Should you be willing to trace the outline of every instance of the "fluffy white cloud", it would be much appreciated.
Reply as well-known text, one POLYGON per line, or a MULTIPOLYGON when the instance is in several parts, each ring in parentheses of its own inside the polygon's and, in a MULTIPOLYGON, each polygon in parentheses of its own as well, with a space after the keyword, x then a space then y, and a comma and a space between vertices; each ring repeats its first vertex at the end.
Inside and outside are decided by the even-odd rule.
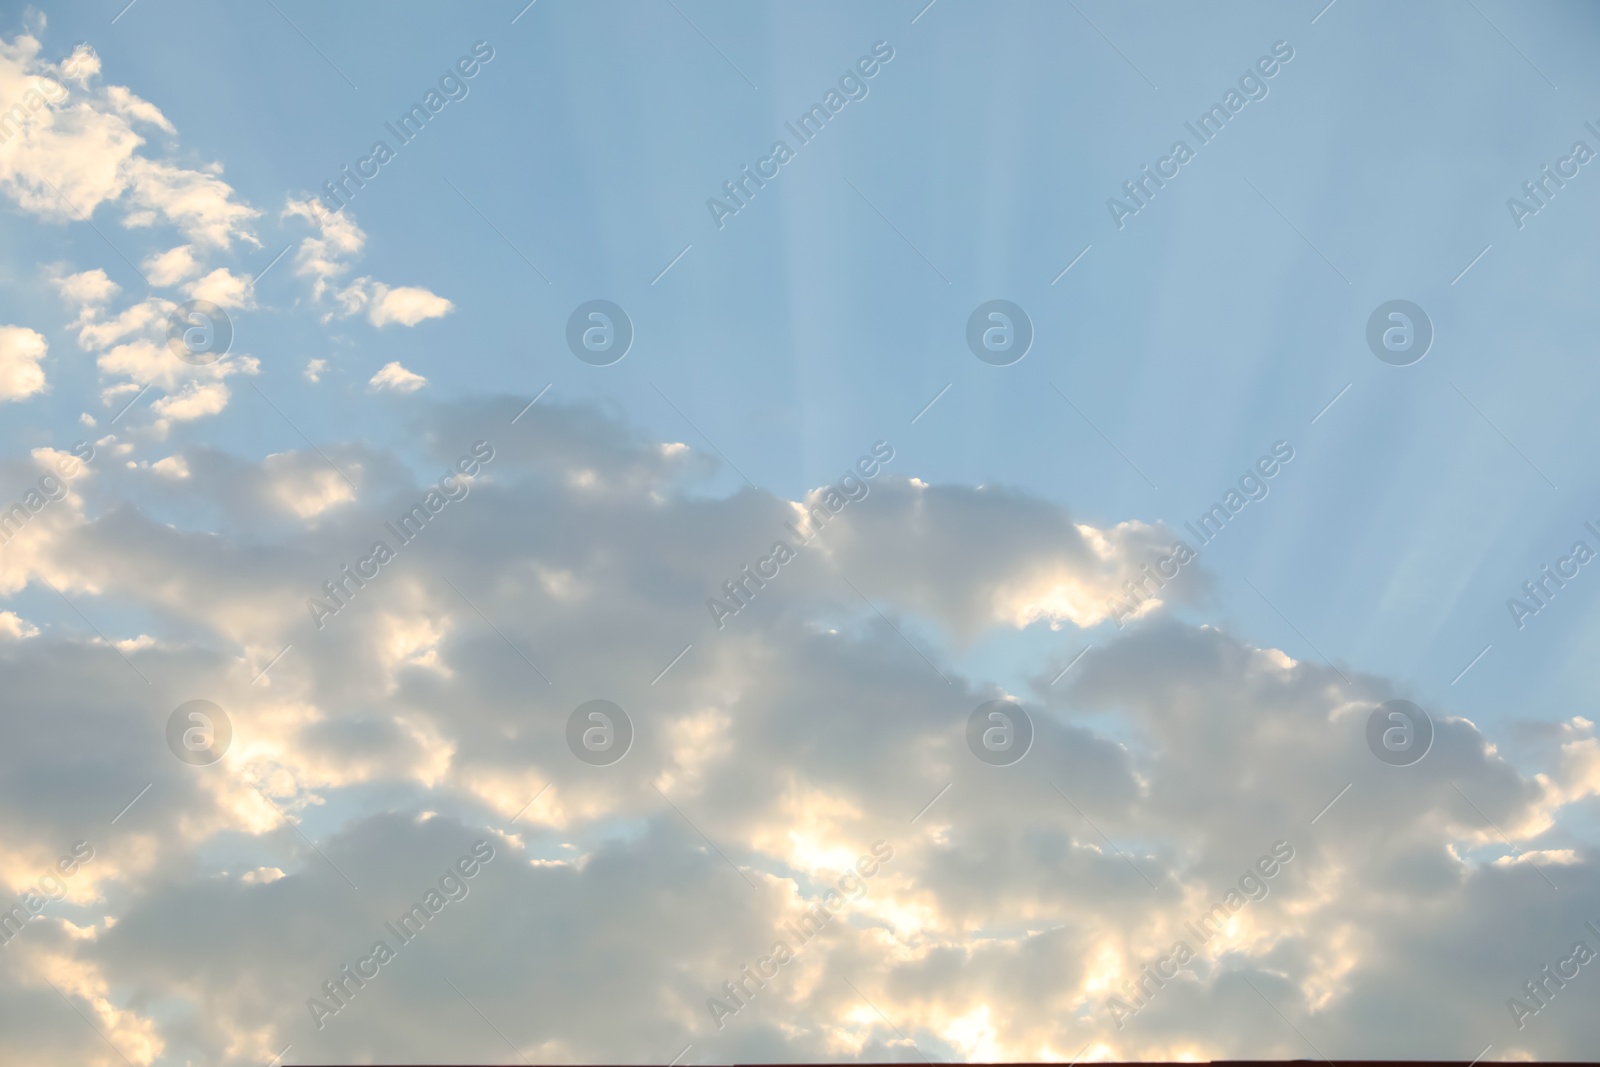
POLYGON ((151 464, 151 469, 164 477, 176 479, 188 479, 191 475, 186 459, 180 455, 175 455, 163 458, 151 464))
POLYGON ((391 361, 374 374, 368 383, 372 389, 402 392, 415 392, 427 384, 427 379, 405 368, 397 361, 391 361))
POLYGON ((365 236, 348 209, 337 213, 328 212, 316 199, 289 200, 282 216, 301 219, 315 231, 301 241, 295 260, 295 274, 312 280, 312 297, 318 301, 330 295, 338 309, 325 317, 348 317, 364 312, 375 328, 396 323, 410 327, 424 321, 445 316, 455 308, 451 301, 419 286, 391 286, 364 275, 339 288, 336 280, 344 276, 365 245, 365 236))
POLYGON ((136 96, 124 86, 107 86, 105 92, 106 101, 115 112, 135 121, 149 124, 169 134, 175 134, 176 130, 170 121, 152 104, 136 96))
POLYGON ((110 279, 103 269, 96 268, 69 275, 56 281, 56 286, 66 303, 80 305, 87 309, 104 305, 120 293, 120 287, 110 279))
POLYGON ((162 418, 174 421, 189 421, 206 416, 218 414, 226 408, 231 393, 226 385, 220 382, 189 382, 181 392, 164 396, 152 403, 152 410, 162 418))
POLYGON ((128 163, 128 194, 131 206, 125 222, 129 227, 152 226, 159 222, 170 222, 197 242, 221 248, 230 247, 235 239, 259 246, 250 224, 261 212, 233 200, 233 189, 216 175, 135 156, 128 163))
POLYGON ((352 212, 329 213, 316 199, 296 200, 290 198, 282 214, 284 218, 299 218, 315 231, 302 240, 295 257, 295 274, 311 279, 313 299, 321 300, 331 281, 349 270, 349 260, 359 255, 365 243, 365 234, 355 222, 352 212))
MULTIPOLYGON (((177 304, 156 296, 127 305, 115 314, 104 303, 116 290, 99 270, 73 275, 57 284, 68 302, 81 302, 76 323, 80 348, 97 353, 96 365, 103 378, 113 379, 101 389, 102 403, 122 407, 144 386, 159 387, 166 395, 156 397, 149 406, 156 419, 151 425, 157 437, 165 436, 171 424, 217 414, 226 409, 231 393, 222 381, 236 374, 253 375, 259 373, 259 361, 246 354, 230 352, 210 364, 195 364, 180 359, 171 351, 167 335, 169 320, 177 304)), ((196 295, 225 306, 253 306, 253 282, 219 267, 191 287, 196 295)))
POLYGON ((369 318, 374 326, 380 327, 393 323, 410 327, 429 319, 443 317, 455 308, 452 302, 421 287, 405 286, 392 288, 374 281, 370 284, 369 301, 369 318))
POLYGON ((0 639, 7 640, 21 640, 37 636, 40 632, 38 628, 11 611, 0 611, 0 639))
POLYGON ((396 323, 407 326, 448 314, 454 307, 452 302, 420 287, 392 287, 362 276, 333 294, 344 316, 366 312, 370 322, 377 327, 396 323))
POLYGON ((187 287, 186 292, 194 299, 207 300, 224 308, 249 309, 255 306, 253 279, 248 275, 235 275, 225 268, 217 268, 187 287))
POLYGON ((40 333, 25 327, 0 325, 0 403, 21 400, 46 390, 46 377, 41 363, 48 351, 46 340, 40 333))
POLYGON ((139 153, 146 142, 135 125, 172 133, 172 125, 157 108, 118 85, 96 92, 91 85, 101 69, 99 59, 81 46, 58 67, 41 60, 39 40, 23 34, 9 42, 0 39, 0 100, 23 102, 0 119, 0 190, 26 211, 50 219, 72 222, 95 214, 103 204, 121 206, 123 226, 134 228, 170 222, 194 242, 225 249, 238 240, 258 245, 250 224, 261 212, 236 200, 233 189, 216 175, 220 168, 198 171, 139 153))
POLYGON ((114 317, 108 320, 87 322, 79 332, 79 345, 86 350, 103 349, 129 336, 144 334, 150 337, 164 336, 167 318, 174 306, 171 302, 159 299, 150 299, 128 305, 114 317))
POLYGON ((90 80, 101 73, 102 65, 99 56, 88 43, 78 43, 61 65, 61 72, 64 78, 86 88, 90 80))
POLYGON ((153 286, 164 287, 175 285, 188 280, 199 273, 200 266, 194 254, 193 245, 186 244, 177 246, 163 253, 152 255, 143 262, 141 267, 153 286))

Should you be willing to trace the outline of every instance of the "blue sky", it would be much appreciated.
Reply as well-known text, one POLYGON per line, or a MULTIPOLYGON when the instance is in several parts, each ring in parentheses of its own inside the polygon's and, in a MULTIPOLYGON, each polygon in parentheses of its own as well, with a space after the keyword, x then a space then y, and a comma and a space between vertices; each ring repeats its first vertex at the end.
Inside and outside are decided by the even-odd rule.
MULTIPOLYGON (((23 495, 38 451, 88 439, 114 458, 47 548, 0 569, 1 609, 72 649, 92 618, 137 656, 241 657, 244 682, 305 624, 300 592, 357 555, 375 516, 403 511, 481 434, 507 454, 480 494, 507 493, 410 564, 417 582, 508 553, 482 590, 552 642, 637 625, 595 676, 631 693, 686 643, 698 644, 702 688, 669 716, 681 739, 742 699, 731 675, 763 660, 745 645, 807 620, 860 640, 860 686, 834 696, 852 708, 897 680, 839 575, 864 579, 904 640, 955 675, 957 696, 906 698, 962 719, 969 693, 1024 694, 1105 740, 1156 746, 1135 709, 1174 671, 1187 715, 1213 698, 1190 652, 1219 632, 1243 648, 1274 650, 1350 688, 1318 713, 1335 722, 1361 701, 1405 697, 1472 732, 1526 799, 1539 773, 1562 778, 1561 801, 1506 815, 1549 849, 1593 855, 1594 792, 1567 779, 1600 683, 1585 652, 1600 636, 1600 566, 1588 565, 1520 629, 1506 602, 1600 523, 1593 349, 1600 163, 1587 162, 1532 216, 1517 220, 1507 202, 1582 141, 1600 152, 1600 86, 1592 61, 1600 17, 1583 4, 1301 2, 1273 5, 978 4, 957 0, 777 7, 680 0, 372 9, 282 0, 227 9, 173 0, 0 12, 10 71, 53 72, 85 42, 99 67, 72 90, 144 140, 125 154, 227 182, 186 224, 184 195, 105 187, 84 213, 49 199, 57 158, 89 190, 96 157, 87 136, 31 163, 0 154, 0 321, 38 334, 46 385, 0 399, 1 508, 23 495), (1076 544, 1048 563, 1091 597, 1073 617, 1035 587, 1031 622, 999 626, 1009 574, 993 546, 1089 528, 1118 566, 1154 561, 1134 522, 1180 536, 1280 441, 1294 449, 1261 498, 1237 514, 1155 613, 1120 630, 1104 605, 1117 584, 1076 544), (879 440, 894 446, 877 501, 850 505, 856 540, 826 549, 829 569, 764 593, 733 639, 709 628, 698 574, 732 575, 780 533, 781 508, 832 482, 879 440), (228 288, 235 355, 213 378, 117 360, 79 333, 140 302, 228 288), (304 202, 356 161, 473 46, 493 55, 352 200, 340 218, 363 235, 319 274, 319 230, 304 202), (1035 330, 1027 357, 1005 368, 979 361, 965 344, 968 315, 994 298, 1019 304, 1035 330), (624 360, 597 368, 567 350, 567 317, 596 298, 624 308, 636 334, 624 360), (1367 347, 1368 317, 1397 298, 1420 305, 1435 331, 1425 359, 1393 367, 1367 347), (619 599, 564 618, 585 568, 514 550, 523 538, 594 550, 619 599), (876 49, 888 58, 809 144, 786 129, 876 49), (706 202, 784 139, 795 156, 733 216, 718 221, 706 202), (1276 71, 1208 144, 1188 128, 1276 50, 1276 71), (1107 206, 1182 138, 1195 155, 1130 218, 1107 206), (593 476, 681 512, 584 511, 567 495, 593 476), (1066 697, 1046 683, 1086 647, 1107 662, 1066 697), (150 258, 188 245, 200 264, 158 286, 150 258), (563 432, 499 424, 533 398, 563 432), (218 570, 163 581, 159 568, 215 550, 218 570), (73 298, 68 280, 100 269, 118 294, 73 298), (174 590, 221 583, 219 602, 189 611, 174 590), (153 547, 163 526, 195 537, 166 564, 153 547), (220 407, 173 415, 181 388, 220 407), (906 478, 955 493, 942 512, 906 478)), ((448 811, 463 822, 516 809, 419 757, 399 770, 317 780, 325 745, 410 736, 445 764, 473 749, 447 722, 388 710, 396 688, 459 707, 496 708, 517 661, 422 684, 450 630, 432 593, 416 592, 389 637, 317 655, 402 655, 369 675, 307 684, 297 706, 323 716, 348 699, 358 721, 294 743, 286 708, 260 712, 280 746, 309 752, 279 798, 327 835, 401 811, 448 811), (412 615, 438 628, 396 638, 412 615)), ((535 856, 660 845, 632 803, 586 795, 549 812, 551 837, 518 842, 535 856)), ((947 1053, 1043 1056, 1044 1044, 985 1043, 932 1011, 925 1019, 947 1053)), ((261 829, 246 818, 185 856, 248 853, 261 829)), ((653 1053, 548 1037, 556 1060, 653 1053)), ((1157 853, 1182 830, 1129 818, 1124 831, 1157 853)), ((770 826, 723 829, 770 859, 770 826)), ((1104 1049, 1131 1056, 1186 1050, 1165 1038, 1104 1049)), ((1466 1058, 1438 1025, 1415 1048, 1466 1058)), ((1233 679, 1240 709, 1261 697, 1248 670, 1233 679)), ((773 1056, 776 1037, 711 1056, 773 1056)))
MULTIPOLYGON (((357 352, 354 338, 316 335, 286 312, 299 296, 289 270, 261 282, 270 305, 241 323, 240 343, 263 359, 262 388, 297 411, 308 434, 394 441, 394 412, 359 395, 369 371, 395 357, 447 396, 486 391, 604 400, 662 437, 707 444, 659 395, 665 392, 757 486, 792 495, 827 479, 876 438, 891 439, 919 478, 1020 487, 1094 517, 1180 523, 1198 515, 1277 439, 1296 446, 1298 460, 1212 552, 1224 617, 1246 633, 1316 655, 1243 580, 1254 582, 1328 656, 1486 721, 1593 693, 1574 656, 1597 618, 1580 591, 1517 632, 1503 601, 1575 539, 1600 500, 1581 460, 1592 394, 1584 358, 1587 194, 1583 174, 1519 231, 1504 201, 1587 133, 1585 51, 1593 21, 1583 7, 1377 10, 1349 2, 1327 11, 1230 5, 1184 14, 1103 5, 1005 11, 941 2, 918 19, 892 5, 794 10, 536 5, 524 13, 421 10, 393 19, 265 5, 245 13, 141 2, 110 27, 86 10, 52 18, 51 40, 87 39, 181 129, 186 150, 226 162, 226 176, 252 204, 312 191, 358 157, 477 40, 496 56, 354 202, 372 260, 457 302, 456 314, 357 352), (704 203, 776 139, 878 40, 896 50, 857 100, 721 230, 704 203), (1161 155, 1278 40, 1295 49, 1268 89, 1120 231, 1104 202, 1161 155), (569 310, 594 296, 619 301, 639 330, 632 353, 610 369, 577 364, 561 342, 569 310), (1037 325, 1034 351, 1010 369, 979 364, 961 343, 967 312, 996 295, 1019 302, 1037 325), (1439 331, 1431 353, 1408 369, 1380 364, 1362 344, 1367 314, 1397 296, 1421 303, 1439 331), (1050 386, 1060 387, 1161 489, 1152 489, 1050 386), (298 371, 318 356, 335 363, 333 388, 310 388, 298 371), (188 35, 206 42, 176 62, 159 44, 188 35), (952 390, 913 427, 909 419, 948 383, 952 390), (446 181, 464 191, 508 240, 498 237, 446 181), (1455 675, 1488 644, 1493 650, 1455 687, 1455 675), (1310 421, 1348 383, 1352 388, 1315 426, 1310 421)), ((194 428, 197 439, 234 447, 286 447, 299 439, 252 395, 249 417, 194 428)), ((12 246, 106 252, 92 231, 6 219, 12 246)), ((12 450, 64 436, 77 412, 63 387, 46 410, 7 427, 12 450)), ((238 268, 259 270, 290 240, 267 221, 260 249, 239 249, 238 268)), ((12 311, 48 297, 19 277, 3 298, 12 311)), ((113 255, 106 270, 129 288, 139 279, 113 255)))

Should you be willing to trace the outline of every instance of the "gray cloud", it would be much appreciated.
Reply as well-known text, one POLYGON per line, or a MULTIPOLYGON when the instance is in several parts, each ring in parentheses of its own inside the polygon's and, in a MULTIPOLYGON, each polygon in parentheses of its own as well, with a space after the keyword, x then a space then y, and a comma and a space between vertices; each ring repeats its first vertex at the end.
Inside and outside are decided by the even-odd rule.
POLYGON ((1380 764, 1364 746, 1365 715, 1401 691, 1157 613, 1123 629, 1085 619, 1096 647, 1058 685, 1050 662, 1020 694, 1038 735, 1023 763, 990 768, 964 749, 966 714, 1003 689, 954 665, 965 641, 1030 622, 996 603, 1050 603, 1055 590, 1111 588, 1169 535, 1149 526, 1096 530, 1020 493, 920 485, 911 469, 883 475, 735 623, 718 632, 702 609, 708 590, 764 544, 793 503, 750 490, 715 498, 701 488, 715 467, 696 452, 647 440, 607 413, 545 402, 512 427, 517 402, 499 400, 418 408, 415 457, 348 443, 324 448, 360 491, 330 494, 325 463, 299 453, 252 460, 208 449, 182 451, 188 478, 110 466, 77 483, 19 567, 58 582, 119 643, 110 649, 66 615, 40 620, 40 635, 0 642, 0 665, 17 706, 0 753, 0 856, 17 886, 74 840, 92 839, 97 859, 6 950, 6 1048, 91 1062, 108 1051, 43 981, 48 978, 136 1062, 265 1062, 290 1042, 306 1060, 505 1059, 510 1048, 549 1062, 652 1060, 734 1061, 1075 1056, 1314 1055, 1263 996, 1330 1056, 1439 1055, 1441 1032, 1462 1046, 1577 1057, 1596 1037, 1576 990, 1516 1031, 1503 1001, 1580 936, 1596 865, 1568 813, 1600 784, 1592 727, 1578 720, 1541 726, 1544 778, 1514 770, 1473 724, 1434 707, 1434 750, 1408 769, 1380 764), (317 631, 303 603, 475 439, 493 437, 497 457, 346 610, 317 631), (500 853, 422 935, 319 1031, 306 1004, 479 837, 500 853), (896 851, 869 889, 719 1031, 705 1005, 724 980, 755 961, 873 840, 896 851), (1269 890, 1119 1031, 1105 1006, 1279 839, 1296 850, 1269 890), (616 766, 589 768, 565 751, 566 715, 594 696, 618 701, 636 722, 635 748, 616 766), (227 709, 236 738, 222 763, 191 768, 165 750, 166 714, 198 696, 227 709), (938 672, 842 580, 847 576, 919 637, 938 672), (1497 826, 1530 855, 1509 860, 1497 826))

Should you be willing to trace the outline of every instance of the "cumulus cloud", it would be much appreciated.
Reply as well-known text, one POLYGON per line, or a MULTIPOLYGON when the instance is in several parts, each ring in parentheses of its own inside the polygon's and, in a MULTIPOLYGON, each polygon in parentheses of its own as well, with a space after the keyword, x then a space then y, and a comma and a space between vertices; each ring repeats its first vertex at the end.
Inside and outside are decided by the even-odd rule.
POLYGON ((452 302, 421 287, 405 286, 392 288, 381 283, 371 282, 367 297, 369 318, 374 326, 380 327, 394 323, 411 327, 429 319, 443 317, 455 308, 452 302))
POLYGON ((56 287, 63 298, 69 305, 78 305, 86 310, 103 306, 120 293, 120 287, 110 279, 103 269, 96 268, 72 274, 56 280, 56 287))
POLYGON ((210 301, 224 308, 249 309, 255 306, 253 279, 248 275, 239 276, 224 268, 217 268, 189 285, 186 290, 189 296, 195 299, 210 301))
POLYGON ((326 461, 314 454, 290 453, 268 455, 263 462, 267 491, 280 507, 302 518, 318 516, 329 509, 354 499, 354 490, 341 473, 328 467, 326 461))
POLYGON ((89 80, 101 73, 102 65, 98 55, 88 43, 78 43, 61 65, 61 73, 65 79, 75 82, 81 87, 87 87, 89 80))
MULTIPOLYGON (((1129 521, 1101 529, 1075 522, 1059 509, 1037 499, 995 488, 934 487, 904 475, 883 475, 870 489, 871 507, 841 507, 836 521, 830 519, 818 548, 843 574, 854 575, 869 596, 879 591, 968 636, 998 625, 1020 628, 1036 621, 1086 628, 1116 617, 1116 601, 1127 599, 1126 582, 1143 582, 1152 596, 1144 602, 1146 614, 1173 598, 1192 604, 1210 588, 1203 574, 1184 575, 1187 580, 1158 589, 1143 568, 1155 568, 1180 539, 1162 526, 1129 521)), ((798 524, 805 525, 819 509, 826 519, 828 494, 838 492, 832 487, 816 490, 794 508, 798 524)))
POLYGON ((455 308, 451 301, 419 286, 392 286, 364 275, 342 286, 337 285, 364 247, 366 237, 348 209, 337 213, 330 212, 314 199, 289 200, 282 215, 286 218, 298 218, 314 231, 301 241, 295 259, 295 274, 311 280, 313 300, 331 298, 335 306, 324 318, 348 317, 364 313, 375 328, 393 324, 412 326, 430 319, 443 317, 455 308))
POLYGON ((21 400, 46 390, 46 377, 41 364, 48 351, 46 340, 40 333, 25 327, 0 325, 0 403, 21 400))
POLYGON ((136 96, 124 86, 107 86, 105 92, 106 101, 114 111, 134 121, 151 125, 169 134, 175 134, 176 130, 170 121, 152 104, 136 96))
POLYGON ((191 476, 187 461, 183 456, 176 455, 162 458, 150 465, 152 470, 165 477, 177 479, 185 479, 191 476))
POLYGON ((369 386, 375 390, 384 390, 400 392, 415 392, 427 384, 427 379, 405 368, 397 361, 390 361, 369 379, 369 386))
POLYGON ((0 611, 0 639, 7 640, 19 640, 39 636, 39 629, 12 611, 0 611))
POLYGON ((199 383, 191 381, 180 392, 162 397, 152 403, 152 410, 164 418, 174 421, 187 421, 219 413, 226 408, 230 393, 226 385, 220 382, 199 383))
POLYGON ((282 212, 283 218, 297 218, 312 228, 312 234, 302 239, 295 256, 295 274, 311 279, 313 299, 321 300, 331 281, 349 270, 349 261, 360 253, 365 243, 365 234, 355 222, 352 212, 330 213, 314 199, 296 200, 291 198, 282 212))
POLYGON ((92 51, 80 46, 58 67, 42 59, 38 38, 24 34, 7 43, 0 39, 0 100, 22 100, 21 110, 14 109, 0 125, 0 191, 33 215, 66 222, 92 216, 105 204, 120 208, 122 226, 141 229, 161 223, 174 225, 192 241, 223 249, 238 241, 258 245, 251 225, 261 212, 237 200, 233 189, 217 175, 221 169, 195 170, 141 152, 148 142, 138 128, 172 134, 175 128, 156 107, 120 85, 94 89, 102 64, 92 51))
POLYGON ((143 262, 142 268, 152 285, 163 287, 171 286, 188 280, 198 274, 200 268, 192 245, 186 244, 172 248, 166 252, 152 255, 143 262))
POLYGON ((333 294, 341 309, 341 314, 347 316, 365 312, 373 326, 380 327, 396 323, 407 326, 448 314, 454 307, 451 301, 418 287, 393 288, 363 276, 333 294))
MULTIPOLYGON (((248 354, 230 351, 210 364, 194 364, 178 358, 170 348, 167 332, 176 304, 164 298, 150 297, 113 310, 107 302, 115 296, 115 287, 99 270, 73 275, 56 284, 64 299, 79 304, 76 322, 79 348, 96 354, 96 366, 106 383, 100 392, 103 404, 120 406, 146 385, 160 388, 165 395, 156 397, 149 407, 157 419, 151 424, 157 436, 164 436, 172 424, 217 414, 226 409, 231 393, 223 381, 234 375, 256 375, 260 362, 248 354)), ((248 307, 254 304, 252 280, 219 268, 191 287, 197 296, 225 306, 248 307)))
POLYGON ((346 441, 257 459, 191 446, 137 472, 107 464, 34 516, 0 558, 7 589, 49 579, 100 621, 113 645, 71 625, 0 645, 0 665, 23 719, 0 755, 0 809, 33 813, 0 823, 0 879, 21 886, 95 825, 95 857, 7 949, 14 963, 0 979, 4 1039, 67 1061, 101 1055, 93 1031, 44 1026, 48 976, 135 1061, 267 1062, 287 1044, 316 1061, 483 1060, 507 1054, 480 1010, 527 1056, 553 1062, 666 1061, 692 1042, 696 1061, 995 1059, 1302 1057, 1307 1044, 1338 1057, 1440 1054, 1439 1034, 1510 1056, 1578 1057, 1600 1037, 1600 1021, 1559 1001, 1518 1032, 1503 1002, 1581 935, 1600 872, 1571 815, 1600 789, 1600 744, 1588 719, 1551 721, 1537 772, 1512 767, 1477 725, 1434 705, 1434 748, 1414 767, 1388 767, 1366 749, 1366 716, 1404 690, 1389 680, 1306 662, 1165 608, 1117 630, 1097 604, 1170 536, 1132 520, 1098 526, 1023 493, 922 483, 907 456, 829 522, 720 630, 703 605, 818 494, 707 493, 713 461, 587 407, 550 404, 512 426, 520 399, 417 406, 413 456, 346 441), (479 840, 495 853, 415 940, 336 1005, 325 992, 479 840), (1031 712, 1034 748, 1011 768, 980 764, 963 740, 971 709, 1006 694, 1031 712), (181 765, 163 742, 168 713, 199 694, 228 710, 235 741, 214 768, 181 765), (1010 693, 957 657, 962 642, 1054 626, 1082 631, 1033 653, 1031 679, 1010 693), (615 767, 588 767, 567 750, 567 716, 601 694, 634 717, 633 748, 615 767), (1121 1020, 1107 1007, 1184 938, 1195 958, 1121 1020), (707 1008, 783 940, 794 956, 723 1017, 707 1008), (1239 907, 1241 877, 1279 842, 1293 854, 1239 907), (416 506, 428 517, 404 540, 388 527, 416 506), (823 932, 803 939, 794 926, 819 907, 823 932), (360 566, 380 540, 395 553, 375 571, 360 566), (155 786, 114 828, 108 819, 150 782, 155 786), (877 842, 891 857, 847 879, 877 842), (1211 915, 1204 943, 1186 925, 1211 915), (148 617, 166 636, 137 639, 148 617))

